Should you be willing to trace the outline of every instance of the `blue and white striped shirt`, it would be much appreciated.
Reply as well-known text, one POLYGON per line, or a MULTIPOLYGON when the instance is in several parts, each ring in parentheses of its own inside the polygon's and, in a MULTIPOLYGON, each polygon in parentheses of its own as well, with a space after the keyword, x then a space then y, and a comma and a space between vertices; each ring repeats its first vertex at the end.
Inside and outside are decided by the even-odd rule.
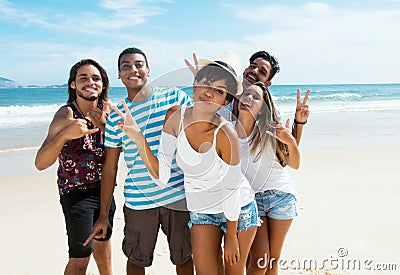
MULTIPOLYGON (((138 152, 136 144, 127 137, 118 127, 118 121, 122 121, 119 115, 113 110, 112 110, 107 120, 105 138, 105 147, 114 148, 122 147, 124 152, 124 157, 128 170, 124 187, 125 205, 131 209, 138 210, 149 209, 167 205, 185 198, 183 179, 183 173, 177 165, 174 158, 171 173, 171 177, 167 185, 160 186, 153 181, 147 168, 138 152)), ((140 102, 132 102, 126 98, 125 100, 132 115, 141 129, 153 153, 157 154, 161 134, 166 113, 170 107, 177 105, 192 105, 192 100, 185 92, 177 88, 158 88, 153 88, 151 96, 144 101, 140 102)), ((126 113, 121 103, 116 106, 122 113, 126 113)))

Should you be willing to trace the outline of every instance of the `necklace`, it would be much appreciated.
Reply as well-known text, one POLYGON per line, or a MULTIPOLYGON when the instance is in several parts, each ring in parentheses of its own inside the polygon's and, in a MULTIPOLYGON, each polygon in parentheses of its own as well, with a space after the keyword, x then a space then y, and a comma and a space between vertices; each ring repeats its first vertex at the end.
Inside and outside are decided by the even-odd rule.
MULTIPOLYGON (((84 136, 83 143, 84 141, 83 147, 85 150, 89 150, 94 151, 97 149, 96 146, 96 134, 87 134, 84 136)), ((93 126, 92 122, 87 118, 86 117, 81 109, 78 104, 76 100, 75 99, 74 103, 81 115, 86 121, 87 122, 87 126, 88 128, 92 128, 93 126)))
POLYGON ((84 119, 88 122, 86 123, 91 123, 90 119, 87 118, 84 114, 84 113, 79 106, 76 100, 75 99, 74 103, 80 113, 83 118, 84 119))
POLYGON ((84 113, 79 106, 76 100, 75 99, 74 103, 78 109, 81 115, 86 119, 86 115, 85 117, 84 113))

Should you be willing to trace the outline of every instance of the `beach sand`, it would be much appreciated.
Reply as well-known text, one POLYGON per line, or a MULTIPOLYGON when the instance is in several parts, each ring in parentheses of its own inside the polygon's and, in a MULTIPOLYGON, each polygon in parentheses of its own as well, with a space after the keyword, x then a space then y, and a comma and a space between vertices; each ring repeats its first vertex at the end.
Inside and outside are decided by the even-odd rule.
MULTIPOLYGON (((351 128, 362 120, 358 118, 343 120, 344 115, 338 115, 343 124, 337 132, 323 130, 325 118, 323 114, 319 114, 312 126, 307 126, 301 146, 302 162, 299 170, 289 170, 297 185, 300 207, 299 216, 294 221, 290 230, 282 253, 281 274, 377 274, 379 269, 395 269, 398 271, 385 271, 384 274, 398 274, 400 267, 399 247, 400 241, 400 226, 398 210, 400 206, 400 183, 398 173, 398 157, 400 153, 399 133, 385 132, 385 124, 381 130, 374 129, 383 135, 373 133, 363 140, 362 128, 356 131, 351 128)), ((57 192, 55 166, 43 172, 35 171, 33 165, 34 151, 16 153, 8 153, 0 155, 0 166, 2 170, 0 177, 0 274, 14 275, 29 274, 62 274, 67 260, 67 244, 63 216, 57 192)), ((115 196, 117 204, 112 241, 113 263, 114 274, 125 274, 126 259, 121 250, 124 223, 122 215, 124 166, 121 162, 115 196)), ((161 232, 156 248, 153 266, 146 269, 146 274, 175 274, 174 267, 170 262, 168 248, 164 235, 161 232)), ((87 274, 98 274, 95 262, 91 260, 87 274)), ((336 117, 330 117, 330 127, 336 121, 336 117)))
MULTIPOLYGON (((397 158, 400 154, 400 146, 374 146, 376 147, 334 148, 303 149, 301 170, 290 172, 296 182, 300 200, 300 213, 293 223, 286 242, 282 257, 287 263, 280 274, 331 274, 376 273, 364 270, 362 263, 358 272, 344 268, 334 269, 343 260, 372 261, 369 268, 375 268, 377 264, 397 264, 397 270, 400 269, 399 254, 398 250, 400 225, 398 217, 400 187, 397 174, 397 158), (339 260, 331 266, 326 261, 324 272, 295 270, 298 265, 308 259, 314 259, 318 266, 310 269, 320 269, 324 260, 339 260), (348 255, 343 257, 347 251, 348 255)), ((62 274, 67 258, 66 237, 62 212, 58 199, 57 190, 55 182, 56 176, 54 171, 46 171, 27 176, 1 178, 0 207, 1 224, 0 231, 0 248, 1 274, 62 274)), ((114 274, 125 274, 125 260, 121 247, 124 222, 122 212, 123 201, 122 184, 119 183, 115 193, 118 208, 115 218, 114 233, 112 239, 114 274)), ((174 268, 169 261, 169 255, 165 237, 160 233, 153 266, 146 270, 146 274, 174 274, 174 268)), ((98 274, 94 261, 90 261, 89 274, 98 274)), ((121 170, 118 177, 121 183, 124 176, 121 170)), ((385 274, 392 274, 386 270, 385 274)))

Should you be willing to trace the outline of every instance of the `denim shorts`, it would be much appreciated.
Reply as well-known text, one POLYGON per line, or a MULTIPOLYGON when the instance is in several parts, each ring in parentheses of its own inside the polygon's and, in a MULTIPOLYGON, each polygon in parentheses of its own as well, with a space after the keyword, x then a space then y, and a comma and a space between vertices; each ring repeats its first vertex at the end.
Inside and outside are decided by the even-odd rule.
MULTIPOLYGON (((256 203, 254 200, 247 205, 242 207, 238 219, 238 225, 237 232, 243 231, 256 226, 260 226, 260 220, 258 216, 256 203)), ((211 224, 221 228, 225 233, 227 232, 226 219, 224 213, 212 214, 205 214, 193 212, 190 212, 190 220, 188 224, 189 228, 191 228, 193 224, 199 224, 203 225, 207 224, 211 224)))
POLYGON ((294 218, 298 215, 298 205, 296 197, 292 194, 283 192, 276 190, 267 190, 263 192, 259 192, 255 194, 255 199, 257 204, 259 216, 262 217, 267 217, 279 220, 286 220, 294 218))

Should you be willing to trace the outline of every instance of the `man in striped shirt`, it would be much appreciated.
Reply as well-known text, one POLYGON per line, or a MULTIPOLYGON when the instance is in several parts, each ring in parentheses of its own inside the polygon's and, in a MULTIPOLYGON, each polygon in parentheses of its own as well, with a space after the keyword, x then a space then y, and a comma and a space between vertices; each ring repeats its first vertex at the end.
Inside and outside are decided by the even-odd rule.
MULTIPOLYGON (((123 246, 123 251, 127 258, 127 274, 145 274, 145 267, 151 266, 158 233, 160 225, 169 242, 170 256, 172 263, 176 265, 177 274, 193 274, 193 266, 190 241, 190 232, 187 224, 189 217, 186 207, 183 179, 183 174, 174 161, 172 166, 171 177, 168 185, 162 186, 156 184, 152 179, 138 152, 136 144, 132 141, 119 129, 118 124, 123 121, 114 109, 107 120, 105 144, 107 151, 102 177, 101 212, 90 237, 98 237, 103 235, 108 224, 107 215, 115 185, 120 153, 124 151, 124 157, 128 170, 125 182, 124 191, 125 203, 124 208, 125 224, 123 246)), ((149 142, 152 151, 156 154, 158 147, 166 111, 174 105, 192 105, 191 99, 181 90, 177 88, 159 88, 151 87, 147 82, 150 72, 146 55, 140 50, 136 48, 127 48, 119 56, 118 63, 119 77, 127 89, 128 96, 125 100, 131 113, 149 142)), ((125 111, 121 102, 117 107, 121 112, 125 111)))

